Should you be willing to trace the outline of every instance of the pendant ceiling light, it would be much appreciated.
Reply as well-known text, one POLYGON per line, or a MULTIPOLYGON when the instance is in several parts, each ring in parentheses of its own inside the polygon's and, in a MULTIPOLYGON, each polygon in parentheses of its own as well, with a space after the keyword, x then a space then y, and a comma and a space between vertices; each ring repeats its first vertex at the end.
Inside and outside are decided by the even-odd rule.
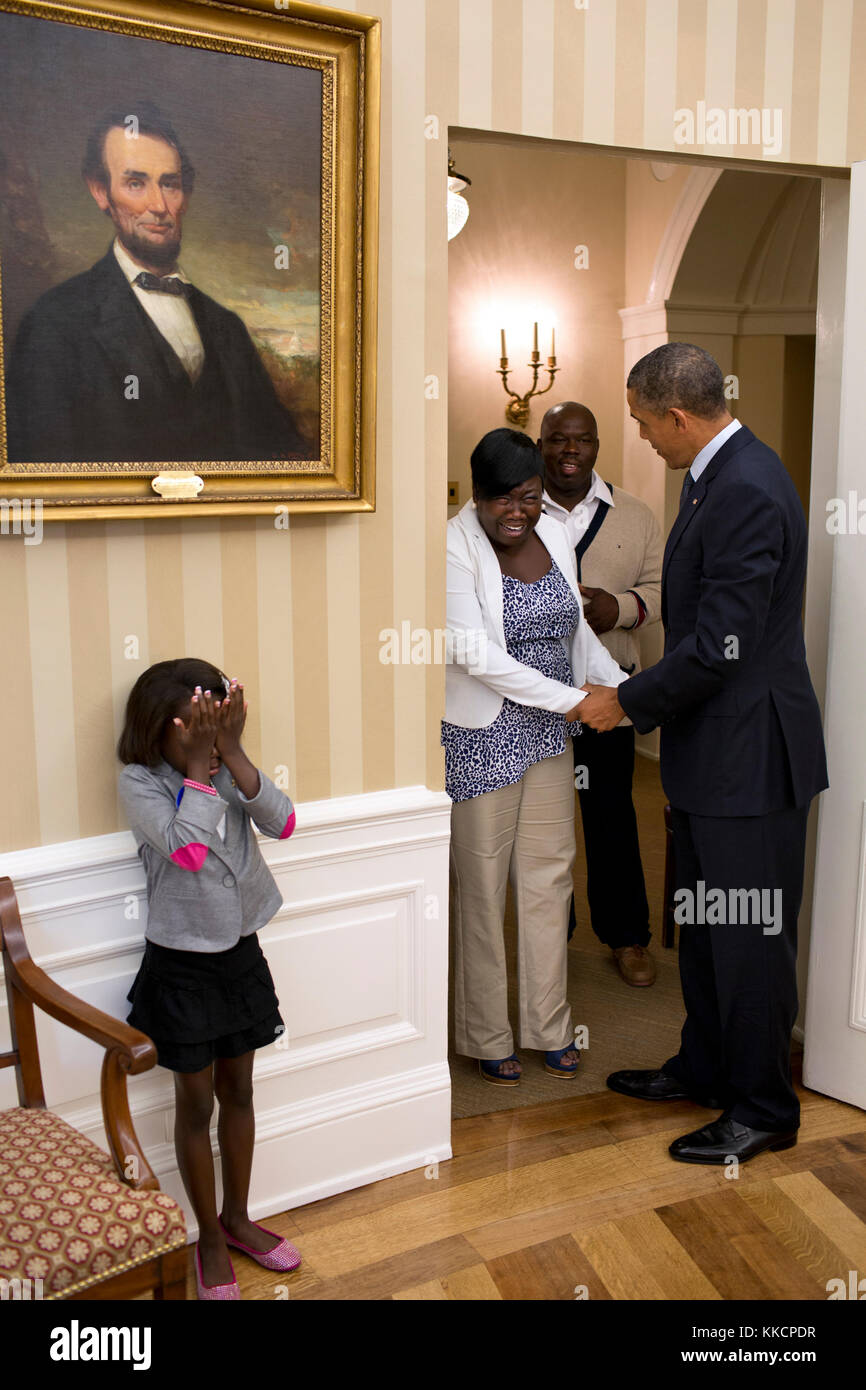
POLYGON ((462 190, 471 184, 471 180, 455 170, 453 158, 449 149, 448 166, 447 224, 449 241, 458 235, 463 228, 468 218, 470 210, 468 202, 462 195, 462 190))

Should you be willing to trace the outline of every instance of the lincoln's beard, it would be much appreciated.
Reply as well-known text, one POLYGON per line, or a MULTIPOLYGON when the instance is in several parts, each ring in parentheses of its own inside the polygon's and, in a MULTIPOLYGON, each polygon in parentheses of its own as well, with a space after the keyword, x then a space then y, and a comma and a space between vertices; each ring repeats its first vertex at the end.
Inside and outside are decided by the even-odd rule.
POLYGON ((180 234, 176 234, 174 240, 155 243, 133 233, 119 231, 119 240, 135 259, 144 263, 158 266, 166 270, 173 269, 178 259, 181 242, 180 234))
POLYGON ((118 238, 127 251, 138 261, 161 268, 167 271, 174 268, 178 259, 181 243, 181 233, 177 229, 172 239, 154 242, 121 225, 119 220, 115 215, 114 219, 118 238))

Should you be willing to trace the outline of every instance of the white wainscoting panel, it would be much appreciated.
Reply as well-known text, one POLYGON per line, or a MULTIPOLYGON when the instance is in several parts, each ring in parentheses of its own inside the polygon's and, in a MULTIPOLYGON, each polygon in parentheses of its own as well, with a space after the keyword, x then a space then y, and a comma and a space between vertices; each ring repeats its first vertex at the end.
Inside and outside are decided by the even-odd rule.
MULTIPOLYGON (((444 794, 413 787, 297 806, 297 830, 287 842, 260 841, 283 896, 283 907, 259 934, 278 992, 287 1032, 255 1057, 257 1132, 250 1209, 261 1217, 450 1156, 450 1080, 447 1062, 448 861, 450 801, 444 794)), ((0 855, 0 872, 15 883, 30 953, 56 982, 111 1015, 126 1018, 126 995, 142 957, 147 912, 144 879, 131 835, 123 833, 0 855)), ((104 1147, 99 1091, 102 1049, 41 1015, 37 1022, 44 1083, 48 1105, 104 1147)), ((174 1093, 171 1073, 157 1068, 129 1082, 135 1128, 163 1188, 183 1201, 192 1233, 195 1228, 177 1171, 173 1142, 174 1093)), ((0 1108, 17 1104, 13 1071, 0 1072, 0 1108)), ((0 1051, 10 1046, 5 991, 0 998, 0 1051)))

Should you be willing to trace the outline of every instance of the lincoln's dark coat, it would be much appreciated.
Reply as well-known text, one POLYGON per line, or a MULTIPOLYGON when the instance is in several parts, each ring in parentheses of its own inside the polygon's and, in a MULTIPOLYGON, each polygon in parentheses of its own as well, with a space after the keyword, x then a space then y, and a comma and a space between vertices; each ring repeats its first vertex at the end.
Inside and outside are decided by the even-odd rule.
POLYGON ((178 357, 139 303, 111 249, 95 266, 44 294, 24 318, 18 332, 7 375, 8 440, 9 462, 172 462, 266 460, 310 457, 310 446, 302 441, 289 414, 282 406, 242 319, 191 286, 189 300, 206 354, 199 380, 193 386, 178 357))

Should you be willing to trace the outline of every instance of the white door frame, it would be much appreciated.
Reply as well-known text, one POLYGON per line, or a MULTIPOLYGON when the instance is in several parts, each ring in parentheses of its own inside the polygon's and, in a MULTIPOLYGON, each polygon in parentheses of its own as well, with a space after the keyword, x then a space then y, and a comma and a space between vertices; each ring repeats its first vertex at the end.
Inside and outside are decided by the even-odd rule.
POLYGON ((823 700, 831 787, 820 797, 812 906, 813 923, 809 964, 805 1041, 804 1084, 866 1109, 866 730, 864 726, 862 618, 866 599, 866 539, 856 531, 831 536, 827 527, 829 499, 864 495, 863 440, 866 435, 866 311, 866 162, 852 165, 850 188, 825 181, 822 203, 819 301, 808 593, 806 626, 813 676, 823 700))

